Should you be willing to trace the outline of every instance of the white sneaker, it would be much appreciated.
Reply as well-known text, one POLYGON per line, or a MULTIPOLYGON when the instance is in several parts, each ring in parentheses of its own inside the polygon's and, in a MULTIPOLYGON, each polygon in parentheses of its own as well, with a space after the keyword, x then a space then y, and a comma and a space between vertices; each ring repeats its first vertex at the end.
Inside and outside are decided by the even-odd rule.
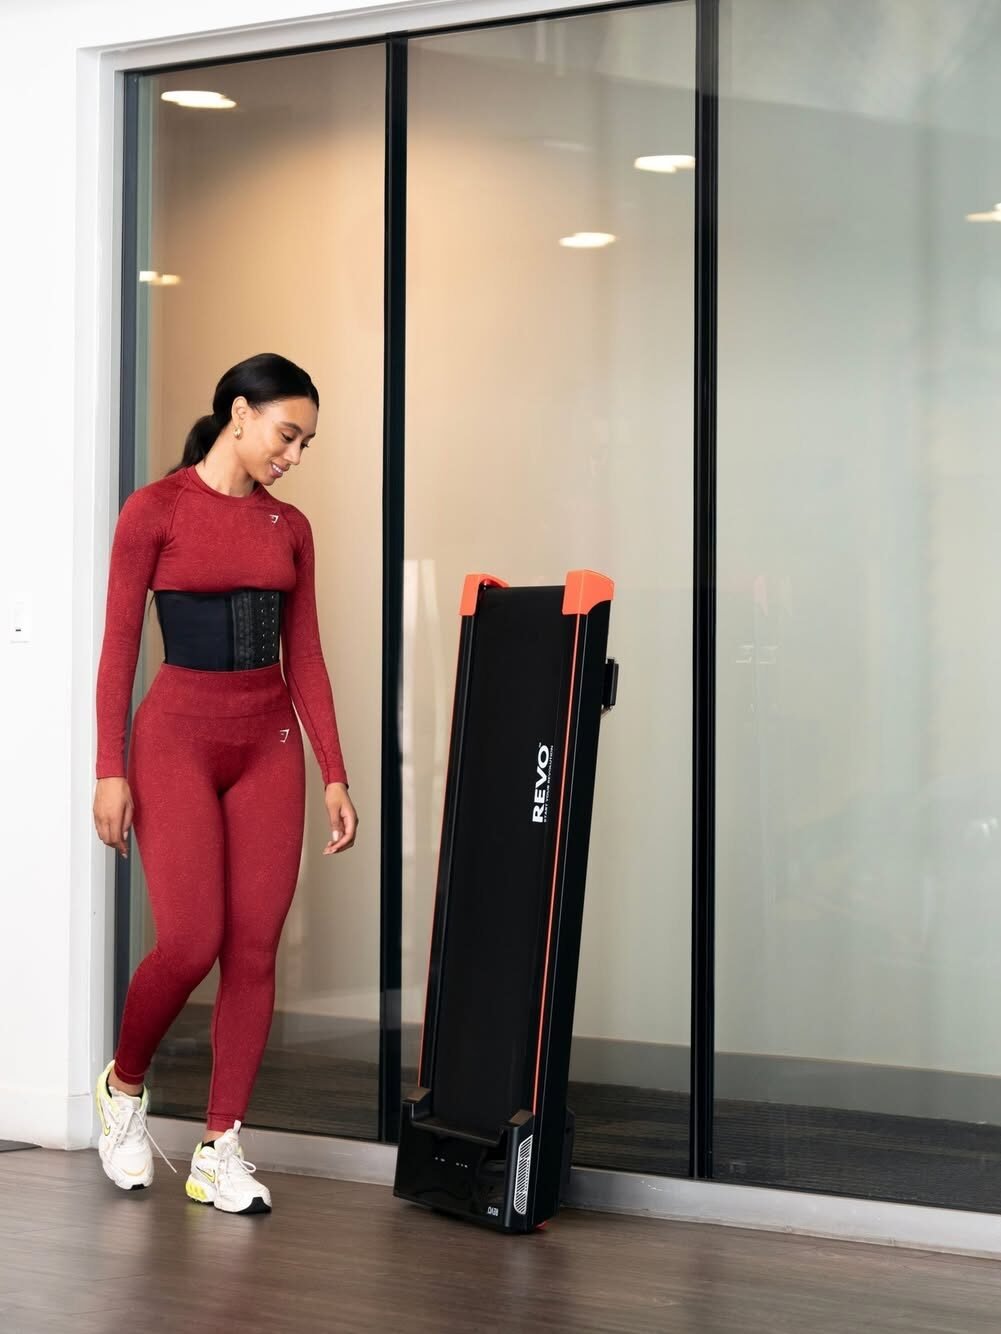
POLYGON ((131 1096, 116 1088, 110 1088, 107 1081, 114 1064, 113 1060, 100 1072, 95 1089, 95 1098, 102 1129, 98 1150, 104 1172, 118 1187, 128 1190, 149 1186, 153 1180, 153 1161, 149 1143, 153 1144, 173 1172, 177 1171, 156 1144, 148 1130, 146 1120, 149 1099, 148 1090, 144 1087, 141 1095, 131 1096))
POLYGON ((262 1183, 254 1181, 252 1175, 257 1170, 255 1165, 246 1160, 238 1140, 241 1121, 237 1119, 233 1126, 209 1144, 199 1143, 192 1156, 190 1173, 186 1183, 186 1193, 189 1198, 227 1212, 245 1214, 270 1212, 272 1207, 270 1192, 262 1183))

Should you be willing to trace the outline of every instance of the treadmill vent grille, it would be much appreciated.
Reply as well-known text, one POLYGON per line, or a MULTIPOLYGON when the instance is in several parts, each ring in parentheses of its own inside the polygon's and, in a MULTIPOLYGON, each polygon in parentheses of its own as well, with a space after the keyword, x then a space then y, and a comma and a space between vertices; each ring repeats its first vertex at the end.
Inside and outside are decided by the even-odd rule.
POLYGON ((517 1213, 525 1215, 527 1211, 529 1178, 533 1138, 531 1134, 519 1147, 514 1197, 514 1208, 517 1213))

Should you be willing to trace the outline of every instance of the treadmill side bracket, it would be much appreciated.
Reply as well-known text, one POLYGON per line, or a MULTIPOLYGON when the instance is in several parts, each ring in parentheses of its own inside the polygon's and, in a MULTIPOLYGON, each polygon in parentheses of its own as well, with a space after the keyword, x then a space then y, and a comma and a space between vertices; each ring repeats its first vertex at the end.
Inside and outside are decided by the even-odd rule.
POLYGON ((602 696, 602 713, 607 712, 616 704, 619 665, 613 657, 606 660, 602 696))

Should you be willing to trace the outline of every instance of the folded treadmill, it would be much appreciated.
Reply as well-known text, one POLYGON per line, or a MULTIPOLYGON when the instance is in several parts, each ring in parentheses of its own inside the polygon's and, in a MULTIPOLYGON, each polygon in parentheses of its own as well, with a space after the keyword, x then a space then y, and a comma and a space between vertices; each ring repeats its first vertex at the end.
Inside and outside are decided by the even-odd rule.
POLYGON ((513 587, 487 574, 468 574, 462 596, 460 638, 418 1083, 404 1096, 393 1194, 507 1232, 528 1233, 556 1213, 570 1171, 574 1117, 567 1107, 568 1072, 600 718, 615 702, 618 666, 606 653, 613 583, 592 570, 570 571, 563 586, 513 587))

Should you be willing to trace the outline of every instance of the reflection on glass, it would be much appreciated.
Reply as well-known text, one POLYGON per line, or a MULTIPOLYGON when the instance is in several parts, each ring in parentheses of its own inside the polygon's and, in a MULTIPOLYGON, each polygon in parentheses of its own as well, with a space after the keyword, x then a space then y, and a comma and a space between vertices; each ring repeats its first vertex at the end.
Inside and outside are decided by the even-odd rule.
POLYGON ((693 152, 694 9, 683 3, 415 40, 410 55, 405 665, 403 727, 405 820, 404 1017, 405 1079, 413 1077, 423 1006, 459 627, 459 599, 465 573, 482 569, 516 584, 555 584, 576 566, 606 571, 616 582, 609 651, 622 665, 615 720, 603 729, 596 785, 571 1075, 579 1163, 657 1172, 687 1173, 689 999, 693 192, 692 172, 655 175, 633 167, 644 154, 693 152), (558 238, 601 232, 615 242, 591 247, 556 246, 558 238))
POLYGON ((969 0, 945 7, 891 0, 747 0, 723 6, 719 266, 719 541, 717 878, 717 1174, 724 1179, 998 1210, 1001 1157, 1001 974, 996 963, 1001 932, 1001 618, 989 589, 999 545, 1001 377, 1001 233, 963 223, 971 203, 1001 197, 995 136, 1001 15, 969 0))
MULTIPOLYGON (((198 87, 223 90, 238 103, 238 112, 197 109, 164 101, 159 93, 192 85, 190 71, 145 79, 142 106, 148 145, 140 163, 140 197, 149 207, 140 235, 138 485, 161 476, 180 459, 187 430, 209 408, 212 389, 225 368, 258 351, 280 351, 309 370, 322 401, 316 438, 279 493, 309 515, 317 553, 317 598, 324 655, 333 685, 354 800, 366 833, 343 858, 321 856, 328 832, 321 777, 307 740, 306 830, 299 884, 284 928, 278 961, 277 994, 270 1037, 247 1116, 248 1125, 369 1137, 377 1135, 379 974, 379 772, 381 621, 382 217, 384 145, 384 52, 372 47, 199 69, 198 87)), ((210 1073, 209 1023, 218 980, 217 964, 169 1030, 151 1069, 152 1110, 160 1114, 202 1118, 210 1073)), ((155 942, 138 858, 133 868, 132 968, 155 942)), ((147 684, 163 656, 155 612, 149 613, 140 673, 147 684)))

